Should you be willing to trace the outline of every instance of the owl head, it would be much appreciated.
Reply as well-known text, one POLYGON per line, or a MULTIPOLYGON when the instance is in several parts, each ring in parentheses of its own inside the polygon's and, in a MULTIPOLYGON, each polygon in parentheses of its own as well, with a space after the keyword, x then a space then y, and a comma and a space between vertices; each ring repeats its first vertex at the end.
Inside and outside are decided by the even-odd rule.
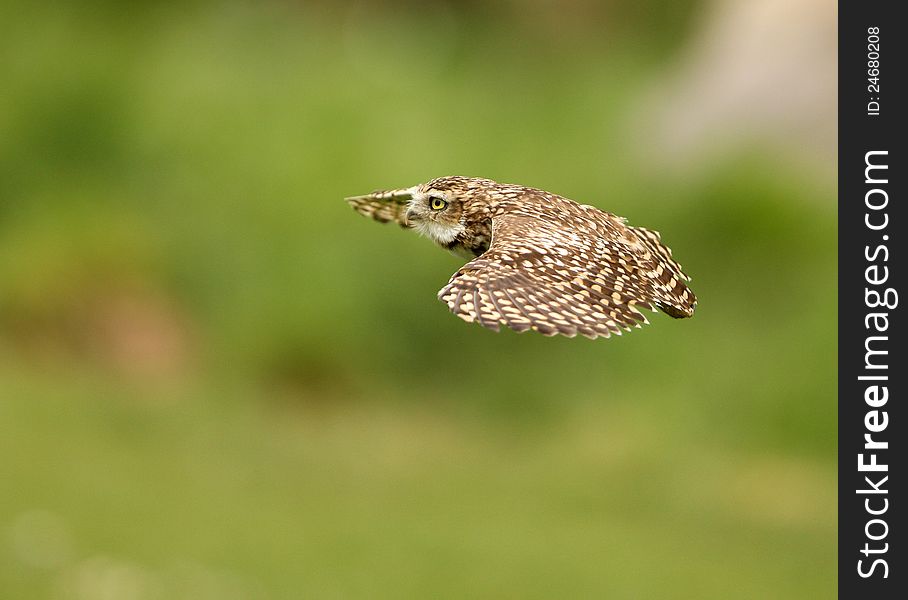
POLYGON ((487 200, 490 191, 501 185, 491 180, 458 176, 450 176, 435 179, 428 182, 407 188, 377 191, 367 195, 347 198, 348 202, 360 213, 383 222, 394 221, 405 227, 412 228, 441 245, 446 246, 452 243, 465 229, 464 215, 478 204, 487 200))
POLYGON ((457 176, 451 176, 436 179, 410 188, 410 199, 407 205, 406 216, 407 220, 417 231, 441 245, 449 244, 466 229, 463 217, 472 202, 479 200, 479 196, 485 197, 490 187, 498 184, 490 180, 457 176))

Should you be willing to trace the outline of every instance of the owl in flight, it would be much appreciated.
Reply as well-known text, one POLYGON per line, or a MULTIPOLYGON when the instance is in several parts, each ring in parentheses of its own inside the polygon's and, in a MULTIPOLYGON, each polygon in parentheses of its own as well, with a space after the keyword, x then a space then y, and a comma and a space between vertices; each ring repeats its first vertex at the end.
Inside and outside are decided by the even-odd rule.
POLYGON ((454 176, 438 178, 417 186, 346 198, 355 211, 381 222, 393 221, 405 228, 413 228, 446 249, 470 259, 437 294, 456 316, 497 331, 502 324, 520 333, 530 329, 548 336, 559 334, 572 337, 579 333, 589 338, 607 337, 649 322, 639 309, 659 309, 675 318, 692 317, 697 300, 685 282, 690 280, 655 231, 629 226, 622 217, 541 190, 479 178, 454 176))

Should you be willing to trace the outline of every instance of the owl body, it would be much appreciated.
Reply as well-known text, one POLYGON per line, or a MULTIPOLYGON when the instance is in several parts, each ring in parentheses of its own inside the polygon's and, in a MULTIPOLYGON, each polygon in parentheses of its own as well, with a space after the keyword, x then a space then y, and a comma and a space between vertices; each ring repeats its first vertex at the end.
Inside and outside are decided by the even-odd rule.
POLYGON ((659 309, 676 318, 692 316, 697 299, 684 283, 689 280, 655 231, 627 225, 623 218, 542 190, 484 179, 454 176, 436 179, 422 185, 347 199, 357 211, 380 221, 394 221, 407 228, 413 228, 455 254, 473 259, 454 274, 438 295, 458 317, 494 329, 504 325, 517 331, 535 330, 546 335, 584 335, 591 338, 618 333, 647 322, 639 308, 659 309))

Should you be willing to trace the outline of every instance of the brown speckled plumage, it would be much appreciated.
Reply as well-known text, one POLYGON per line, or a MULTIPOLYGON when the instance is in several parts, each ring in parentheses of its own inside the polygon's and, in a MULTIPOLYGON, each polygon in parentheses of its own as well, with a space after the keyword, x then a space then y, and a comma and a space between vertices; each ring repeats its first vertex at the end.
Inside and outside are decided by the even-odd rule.
POLYGON ((639 309, 659 309, 675 318, 692 317, 697 299, 684 282, 690 281, 656 232, 626 225, 624 218, 541 190, 483 179, 453 176, 440 178, 415 187, 347 198, 356 211, 382 222, 393 221, 407 228, 415 228, 444 247, 472 259, 453 275, 437 296, 460 318, 498 331, 501 324, 519 332, 531 329, 546 335, 605 337, 648 322, 639 309))

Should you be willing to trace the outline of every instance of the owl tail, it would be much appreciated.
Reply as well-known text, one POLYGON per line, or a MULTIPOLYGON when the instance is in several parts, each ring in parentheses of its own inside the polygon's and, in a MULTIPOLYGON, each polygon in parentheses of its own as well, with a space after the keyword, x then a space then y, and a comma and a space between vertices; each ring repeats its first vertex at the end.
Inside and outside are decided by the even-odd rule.
POLYGON ((673 259, 671 249, 663 244, 659 233, 640 227, 631 227, 631 229, 646 248, 654 255, 655 267, 650 274, 653 285, 653 293, 655 304, 664 312, 674 318, 689 318, 693 315, 697 302, 695 294, 690 290, 686 284, 691 279, 683 271, 681 265, 673 259))

